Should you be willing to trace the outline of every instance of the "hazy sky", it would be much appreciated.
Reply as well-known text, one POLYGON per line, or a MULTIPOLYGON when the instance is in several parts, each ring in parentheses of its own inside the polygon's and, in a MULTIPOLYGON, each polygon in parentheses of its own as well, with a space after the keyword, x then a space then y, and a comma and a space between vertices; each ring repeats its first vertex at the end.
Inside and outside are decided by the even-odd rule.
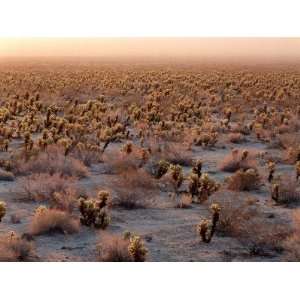
POLYGON ((145 56, 156 57, 174 57, 178 56, 185 57, 229 57, 238 58, 240 57, 280 59, 292 59, 300 57, 300 38, 19 38, 0 38, 0 57, 11 56, 95 56, 104 57, 124 56, 137 57, 145 56))

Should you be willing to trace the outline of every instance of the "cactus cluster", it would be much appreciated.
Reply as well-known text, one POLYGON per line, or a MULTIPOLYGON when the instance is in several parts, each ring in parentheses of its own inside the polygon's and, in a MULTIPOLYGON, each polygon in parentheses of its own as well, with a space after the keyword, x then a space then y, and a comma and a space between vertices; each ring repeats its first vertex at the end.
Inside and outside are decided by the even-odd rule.
POLYGON ((80 220, 83 225, 88 226, 93 226, 96 228, 105 229, 109 225, 110 221, 110 217, 107 210, 109 200, 110 196, 109 192, 105 191, 100 191, 97 196, 97 199, 79 199, 79 210, 81 214, 80 220))
POLYGON ((1 222, 6 213, 6 205, 4 201, 0 201, 0 222, 1 222))
POLYGON ((210 208, 212 214, 211 219, 212 220, 204 219, 197 225, 197 231, 200 236, 202 241, 209 244, 216 230, 216 229, 220 216, 221 207, 217 204, 212 204, 210 208))

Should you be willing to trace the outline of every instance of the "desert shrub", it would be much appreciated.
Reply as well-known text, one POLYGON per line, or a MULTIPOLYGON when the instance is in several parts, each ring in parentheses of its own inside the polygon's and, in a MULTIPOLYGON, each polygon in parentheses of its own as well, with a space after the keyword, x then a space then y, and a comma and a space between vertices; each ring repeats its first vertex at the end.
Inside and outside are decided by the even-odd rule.
POLYGON ((89 174, 87 167, 80 161, 72 157, 64 155, 60 147, 53 146, 48 148, 45 152, 41 152, 35 157, 30 158, 28 161, 18 161, 15 167, 15 173, 22 175, 27 175, 39 173, 47 173, 51 175, 56 173, 65 176, 76 177, 80 178, 87 177, 89 174))
POLYGON ((12 172, 6 171, 2 169, 0 169, 0 181, 14 181, 15 179, 15 177, 12 172))
POLYGON ((228 140, 229 142, 237 144, 242 143, 246 140, 245 139, 244 135, 243 135, 240 133, 230 133, 228 136, 228 140))
POLYGON ((157 161, 165 161, 171 164, 176 165, 189 166, 192 164, 192 160, 190 155, 186 148, 183 144, 177 143, 163 142, 165 143, 159 143, 159 146, 151 145, 152 152, 153 158, 157 161))
POLYGON ((289 163, 293 164, 300 160, 300 146, 297 146, 297 144, 287 148, 286 152, 284 154, 284 160, 289 163))
POLYGON ((22 177, 17 181, 17 190, 22 200, 35 201, 49 201, 47 202, 55 201, 55 193, 66 193, 67 190, 72 190, 74 183, 74 178, 64 177, 56 173, 52 175, 46 174, 40 173, 42 174, 33 174, 28 176, 22 177))
POLYGON ((102 240, 97 246, 97 260, 101 261, 112 262, 142 262, 146 261, 148 250, 145 246, 143 241, 140 236, 126 232, 123 237, 115 235, 105 235, 102 240))
POLYGON ((220 162, 219 168, 221 171, 230 172, 234 172, 241 169, 243 170, 252 169, 256 169, 257 165, 256 161, 253 154, 250 153, 246 150, 241 151, 239 150, 233 150, 230 154, 225 157, 221 163, 220 162))
POLYGON ((281 178, 278 183, 273 184, 272 189, 272 199, 278 204, 290 206, 299 204, 300 202, 300 190, 298 189, 298 185, 296 180, 289 177, 284 177, 286 178, 281 178))
POLYGON ((220 219, 217 228, 217 233, 227 236, 235 237, 237 239, 246 247, 250 255, 274 255, 274 252, 282 252, 282 241, 288 236, 290 231, 286 224, 276 223, 276 221, 272 219, 268 219, 266 215, 257 204, 256 200, 252 198, 244 198, 241 193, 231 192, 222 192, 217 195, 217 193, 212 200, 220 205, 221 209, 220 219))
POLYGON ((126 172, 119 174, 117 178, 112 180, 111 187, 115 195, 113 198, 112 205, 114 206, 121 207, 127 209, 145 208, 151 204, 151 200, 157 192, 157 185, 155 181, 148 173, 141 169, 138 170, 132 169, 126 172))
POLYGON ((292 231, 290 235, 283 241, 284 255, 284 260, 296 262, 300 261, 300 211, 298 208, 293 214, 292 231))
POLYGON ((4 201, 0 201, 0 222, 1 222, 6 213, 6 203, 4 201))
POLYGON ((179 208, 184 209, 191 208, 192 200, 192 199, 191 195, 185 194, 179 196, 177 201, 177 198, 174 193, 173 195, 175 196, 176 205, 175 203, 175 208, 179 208))
POLYGON ((9 234, 2 234, 0 237, 0 261, 31 261, 36 260, 36 255, 34 250, 33 243, 28 241, 20 236, 14 232, 10 232, 9 234))
POLYGON ((107 171, 108 173, 117 174, 124 172, 129 169, 137 169, 141 166, 142 158, 139 152, 135 151, 134 151, 129 154, 125 153, 121 151, 108 151, 104 156, 104 161, 107 165, 107 171))
POLYGON ((105 235, 97 246, 97 260, 99 261, 110 262, 132 262, 132 259, 128 251, 128 249, 129 241, 120 236, 114 235, 105 235))
POLYGON ((238 170, 235 174, 228 178, 227 183, 228 181, 228 189, 238 191, 248 191, 253 190, 258 188, 260 184, 260 179, 259 175, 256 170, 252 169, 249 169, 245 171, 241 170, 238 170))
POLYGON ((82 225, 89 226, 93 226, 96 228, 104 229, 108 226, 110 222, 110 218, 106 209, 110 201, 110 196, 109 192, 105 191, 99 191, 97 199, 80 199, 79 209, 81 216, 80 220, 82 225))
POLYGON ((58 233, 67 234, 71 234, 75 233, 79 231, 79 221, 71 216, 69 213, 59 210, 55 209, 51 209, 44 206, 39 206, 35 211, 32 221, 30 225, 29 230, 32 235, 36 235, 58 233))
POLYGON ((98 163, 103 161, 102 157, 102 153, 101 150, 96 147, 92 147, 87 145, 83 145, 80 147, 78 146, 74 148, 75 149, 71 152, 71 156, 77 160, 81 161, 84 165, 88 167, 92 165, 94 163, 98 163))

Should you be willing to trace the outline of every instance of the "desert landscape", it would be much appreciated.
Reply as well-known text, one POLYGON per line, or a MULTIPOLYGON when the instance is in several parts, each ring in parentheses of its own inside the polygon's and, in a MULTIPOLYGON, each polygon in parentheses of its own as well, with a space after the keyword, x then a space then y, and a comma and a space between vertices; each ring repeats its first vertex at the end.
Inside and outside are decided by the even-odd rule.
POLYGON ((288 63, 274 64, 225 64, 184 62, 184 60, 159 62, 59 59, 13 59, 0 61, 0 261, 125 261, 130 262, 161 261, 298 261, 300 257, 300 92, 300 65, 288 63))

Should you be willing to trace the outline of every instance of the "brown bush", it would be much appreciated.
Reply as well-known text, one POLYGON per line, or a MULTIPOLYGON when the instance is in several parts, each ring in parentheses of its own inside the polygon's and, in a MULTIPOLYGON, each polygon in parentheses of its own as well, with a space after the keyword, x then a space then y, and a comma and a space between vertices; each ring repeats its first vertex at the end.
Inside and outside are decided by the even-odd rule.
POLYGON ((214 195, 212 201, 219 204, 221 208, 219 223, 216 231, 227 236, 231 236, 237 238, 248 250, 250 255, 274 255, 274 252, 282 252, 282 241, 288 236, 290 231, 286 224, 277 223, 267 217, 256 203, 256 199, 244 199, 242 195, 238 193, 228 192, 221 192, 216 195, 214 195))
POLYGON ((34 250, 33 243, 28 241, 24 238, 21 237, 17 234, 13 232, 10 233, 5 235, 3 233, 0 237, 0 261, 31 261, 36 260, 36 255, 34 250))
POLYGON ((278 198, 277 200, 273 199, 275 200, 277 204, 280 204, 288 206, 296 205, 300 203, 300 191, 298 187, 298 184, 296 180, 289 177, 290 176, 284 176, 286 177, 281 178, 279 182, 278 183, 278 198))
POLYGON ((185 145, 178 143, 162 142, 164 143, 155 144, 157 145, 153 144, 150 145, 151 149, 151 152, 155 161, 158 161, 163 160, 175 165, 190 166, 192 165, 193 161, 190 154, 185 145))
POLYGON ((228 140, 229 142, 237 144, 242 143, 246 140, 245 139, 244 135, 243 135, 240 133, 230 133, 228 136, 228 140))
POLYGON ((293 214, 292 232, 290 236, 283 242, 283 247, 285 252, 284 257, 284 259, 288 261, 299 262, 300 260, 300 209, 297 209, 293 214))
POLYGON ((50 202, 55 203, 55 193, 63 193, 65 194, 74 189, 74 182, 75 182, 74 178, 63 177, 57 173, 52 175, 46 174, 35 174, 19 178, 17 182, 17 191, 20 196, 21 200, 32 201, 46 201, 50 202))
POLYGON ((227 155, 219 165, 219 169, 222 171, 229 172, 235 172, 240 169, 245 170, 252 168, 250 169, 255 169, 257 168, 257 164, 254 153, 248 153, 248 154, 244 159, 243 154, 247 152, 238 150, 234 150, 229 154, 227 155))
POLYGON ((147 173, 141 169, 138 170, 132 169, 126 172, 119 174, 117 178, 112 181, 111 188, 115 196, 112 201, 112 205, 122 207, 127 209, 144 208, 151 204, 151 199, 157 191, 157 186, 155 180, 147 173))
POLYGON ((70 234, 75 233, 79 231, 79 221, 66 212, 60 210, 54 209, 49 209, 45 207, 39 207, 35 212, 32 221, 30 225, 29 230, 31 234, 36 235, 56 233, 70 234))
POLYGON ((72 157, 68 156, 64 156, 62 147, 53 146, 49 146, 45 152, 41 152, 35 157, 30 158, 28 161, 17 161, 15 168, 15 173, 22 175, 26 175, 40 173, 47 173, 51 175, 57 173, 64 176, 76 177, 80 178, 87 177, 89 174, 87 167, 80 161, 72 157))
POLYGON ((253 169, 249 169, 245 171, 239 170, 233 175, 227 179, 228 185, 228 189, 236 191, 248 191, 253 190, 258 188, 260 184, 260 178, 257 172, 253 169))
POLYGON ((129 240, 117 235, 112 235, 106 234, 101 240, 101 241, 97 246, 97 260, 99 261, 110 262, 131 262, 133 261, 128 251, 129 241, 129 240))

